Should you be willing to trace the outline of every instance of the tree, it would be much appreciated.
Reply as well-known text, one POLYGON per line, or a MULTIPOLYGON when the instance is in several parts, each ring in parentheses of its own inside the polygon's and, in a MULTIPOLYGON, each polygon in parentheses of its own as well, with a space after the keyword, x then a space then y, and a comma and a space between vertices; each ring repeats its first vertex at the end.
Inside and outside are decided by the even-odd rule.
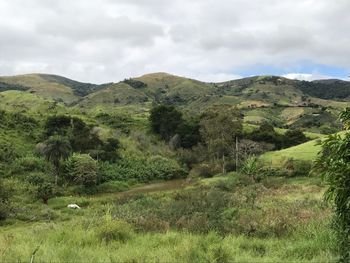
POLYGON ((114 138, 108 138, 106 142, 102 144, 102 149, 101 153, 99 157, 102 161, 116 162, 119 157, 118 151, 117 151, 120 147, 120 143, 118 139, 114 138))
POLYGON ((192 147, 197 145, 201 140, 200 129, 199 120, 195 119, 189 119, 191 120, 186 120, 178 126, 177 132, 179 135, 180 142, 180 146, 184 148, 192 148, 192 147))
POLYGON ((53 187, 51 183, 45 182, 40 184, 39 184, 37 188, 37 192, 36 194, 37 198, 41 199, 42 200, 44 204, 48 204, 48 200, 53 196, 53 187))
POLYGON ((303 143, 307 141, 308 140, 302 131, 298 129, 294 129, 296 130, 289 130, 284 134, 282 142, 283 148, 286 148, 303 143))
POLYGON ((173 106, 160 105, 155 107, 151 109, 149 120, 150 120, 151 128, 153 132, 160 135, 163 140, 169 141, 177 132, 178 127, 183 123, 182 113, 173 106))
POLYGON ((179 111, 173 106, 160 105, 162 106, 155 106, 151 111, 149 119, 151 124, 151 128, 153 132, 161 136, 162 139, 171 142, 171 146, 175 149, 179 147, 186 148, 191 148, 196 145, 201 141, 201 138, 199 130, 199 120, 195 119, 185 119, 180 111, 179 111), (176 139, 176 145, 174 145, 174 139, 176 139))
POLYGON ((56 115, 48 117, 45 124, 45 135, 47 138, 54 135, 58 135, 67 137, 71 145, 72 150, 86 153, 88 150, 97 148, 98 146, 102 145, 102 141, 99 139, 98 134, 94 131, 92 127, 87 125, 81 118, 64 115, 56 115))
POLYGON ((46 141, 44 142, 43 153, 43 154, 47 160, 53 164, 55 168, 55 186, 57 186, 57 180, 59 175, 60 165, 62 160, 65 160, 70 156, 71 152, 71 146, 69 141, 66 137, 58 136, 60 135, 56 135, 51 137, 46 141))
POLYGON ((97 161, 94 160, 90 155, 86 154, 74 154, 68 159, 67 166, 68 174, 71 180, 72 181, 76 183, 84 185, 86 187, 92 186, 97 184, 98 180, 97 165, 97 161))
POLYGON ((225 167, 225 158, 230 152, 230 151, 235 144, 236 137, 240 136, 243 128, 242 123, 242 115, 237 109, 233 109, 228 107, 223 107, 218 109, 211 109, 204 113, 201 119, 200 124, 200 133, 207 147, 209 154, 211 154, 213 159, 217 161, 220 157, 222 161, 222 172, 225 173, 226 172, 225 167))
POLYGON ((270 143, 275 145, 277 149, 281 149, 282 136, 277 133, 274 129, 274 128, 270 123, 266 122, 263 122, 259 128, 260 129, 254 130, 250 135, 249 133, 248 138, 254 141, 261 142, 270 143))
MULTIPOLYGON (((340 255, 340 262, 350 262, 350 249, 349 251, 350 243, 350 133, 348 132, 343 135, 337 134, 329 136, 322 144, 322 149, 316 162, 316 170, 320 172, 324 179, 328 183, 328 188, 325 195, 326 199, 334 204, 334 210, 336 230, 338 234, 340 255)), ((345 127, 349 131, 350 110, 349 108, 339 116, 345 127)))

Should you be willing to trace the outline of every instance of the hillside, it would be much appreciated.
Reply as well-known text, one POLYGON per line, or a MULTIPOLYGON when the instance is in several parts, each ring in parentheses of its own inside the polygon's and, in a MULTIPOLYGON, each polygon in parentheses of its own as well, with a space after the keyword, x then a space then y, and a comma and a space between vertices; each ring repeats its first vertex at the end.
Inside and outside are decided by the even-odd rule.
POLYGON ((68 104, 79 99, 79 97, 84 96, 96 90, 100 87, 103 87, 103 85, 99 85, 87 83, 83 83, 76 81, 63 77, 55 75, 43 74, 25 74, 27 75, 22 75, 6 77, 0 77, 0 91, 11 90, 22 90, 39 95, 45 98, 52 99, 59 101, 64 102, 68 104))
MULTIPOLYGON (((267 152, 260 156, 260 160, 266 165, 274 167, 280 167, 283 165, 283 161, 290 159, 305 161, 314 161, 317 157, 317 156, 321 149, 321 142, 327 137, 322 135, 322 137, 288 148, 276 151, 267 152)), ((343 131, 339 133, 342 136, 346 133, 343 131)))
POLYGON ((100 85, 79 82, 55 75, 39 74, 32 74, 9 77, 0 77, 0 91, 13 90, 35 94, 46 99, 51 99, 72 106, 76 110, 86 112, 95 112, 102 108, 105 111, 113 112, 117 111, 146 113, 155 104, 164 104, 177 106, 190 114, 197 114, 209 107, 215 105, 230 105, 240 108, 244 114, 246 123, 259 124, 266 121, 272 123, 275 127, 286 128, 303 128, 310 131, 327 133, 336 131, 339 127, 337 120, 338 113, 347 106, 350 100, 350 87, 349 82, 337 80, 327 80, 308 82, 288 79, 276 76, 258 76, 218 83, 207 83, 166 73, 153 73, 134 78, 127 79, 117 83, 108 83, 100 85))
POLYGON ((320 147, 317 143, 338 127, 336 114, 349 103, 344 99, 329 99, 312 97, 297 88, 298 81, 274 77, 254 77, 220 83, 207 83, 163 73, 154 73, 116 83, 98 85, 81 83, 58 76, 41 74, 2 78, 0 82, 0 239, 0 262, 26 261, 37 248, 36 261, 66 262, 74 258, 88 263, 104 260, 139 262, 146 261, 223 262, 266 262, 299 261, 308 262, 333 261, 338 256, 329 247, 334 233, 330 228, 331 210, 322 199, 325 188, 320 178, 308 176, 320 147), (194 118, 212 106, 216 108, 198 118, 194 118), (77 204, 81 209, 68 209, 68 204, 77 204), (305 132, 290 129, 301 127, 305 132), (219 147, 208 148, 213 143, 219 147), (240 111, 231 111, 236 106, 240 111), (239 147, 235 147, 239 137, 239 147))

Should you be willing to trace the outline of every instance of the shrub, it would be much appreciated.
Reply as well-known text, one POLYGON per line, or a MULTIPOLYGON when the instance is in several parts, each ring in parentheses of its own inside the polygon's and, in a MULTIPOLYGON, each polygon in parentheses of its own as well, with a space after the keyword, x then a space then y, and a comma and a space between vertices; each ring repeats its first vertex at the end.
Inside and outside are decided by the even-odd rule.
POLYGON ((99 178, 98 171, 97 162, 90 155, 86 154, 77 154, 75 153, 67 160, 66 167, 70 181, 75 183, 84 185, 86 187, 92 186, 97 184, 99 178))
POLYGON ((41 172, 32 172, 26 177, 26 181, 31 184, 37 186, 45 183, 46 182, 50 182, 52 178, 41 172))
POLYGON ((184 169, 174 160, 159 156, 153 156, 148 160, 147 167, 150 173, 154 179, 172 179, 181 178, 185 177, 186 173, 184 169))
POLYGON ((148 215, 146 216, 148 217, 143 217, 143 216, 136 218, 135 223, 136 226, 137 224, 137 228, 142 231, 148 231, 165 233, 166 232, 170 229, 170 225, 169 222, 160 218, 156 215, 152 214, 148 215))
POLYGON ((9 189, 6 188, 0 180, 0 221, 1 221, 7 218, 10 208, 9 199, 10 193, 9 189))
POLYGON ((103 181, 117 180, 118 181, 126 181, 132 179, 136 180, 140 182, 147 182, 153 180, 165 180, 178 178, 185 177, 186 171, 174 160, 159 156, 153 156, 149 159, 141 158, 135 158, 125 157, 117 162, 116 164, 112 164, 106 163, 100 164, 100 169, 103 181))
POLYGON ((240 169, 240 173, 241 173, 248 176, 252 178, 254 182, 258 182, 261 181, 264 175, 262 172, 261 168, 256 157, 250 157, 245 160, 240 169))
POLYGON ((308 161, 298 160, 296 160, 292 158, 287 158, 283 163, 283 167, 286 172, 287 175, 291 177, 304 176, 308 176, 311 170, 312 166, 312 162, 308 161))
POLYGON ((254 182, 251 177, 243 174, 237 174, 233 175, 229 175, 228 178, 226 178, 217 182, 214 186, 224 191, 234 191, 237 187, 241 187, 250 185, 254 182))
POLYGON ((42 200, 44 204, 47 204, 50 197, 51 198, 53 195, 53 185, 51 183, 45 182, 38 186, 36 195, 37 197, 38 198, 42 200))
POLYGON ((133 230, 131 226, 127 223, 124 221, 111 219, 113 218, 109 215, 106 215, 104 219, 100 224, 99 228, 97 230, 97 234, 100 240, 106 242, 117 241, 124 242, 132 238, 133 234, 133 230))
POLYGON ((16 175, 31 172, 45 172, 49 170, 50 169, 50 165, 46 162, 44 158, 33 156, 24 156, 26 157, 22 157, 15 159, 12 163, 9 168, 9 175, 16 175))
POLYGON ((221 172, 222 171, 220 166, 217 164, 212 162, 210 163, 201 163, 193 167, 190 173, 195 176, 205 177, 206 178, 211 177, 221 172))
POLYGON ((312 168, 312 162, 308 161, 298 160, 294 162, 294 169, 292 175, 293 177, 300 176, 307 176, 309 175, 312 168))

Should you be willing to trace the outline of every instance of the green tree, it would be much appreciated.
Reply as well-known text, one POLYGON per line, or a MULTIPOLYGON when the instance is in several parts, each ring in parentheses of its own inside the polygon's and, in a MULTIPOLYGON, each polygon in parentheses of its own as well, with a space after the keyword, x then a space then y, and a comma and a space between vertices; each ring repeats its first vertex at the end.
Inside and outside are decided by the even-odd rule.
MULTIPOLYGON (((335 220, 336 231, 337 231, 339 240, 340 262, 350 262, 350 249, 349 251, 350 243, 350 133, 348 132, 342 135, 339 134, 331 135, 322 143, 322 149, 316 163, 316 168, 320 173, 328 184, 328 188, 325 194, 325 198, 334 204, 335 220)), ((349 130, 350 110, 348 109, 340 116, 345 128, 349 130)))
POLYGON ((268 122, 264 122, 260 125, 259 129, 255 130, 250 134, 249 133, 248 138, 254 141, 274 144, 277 149, 281 149, 281 144, 283 140, 281 135, 280 135, 275 131, 273 126, 269 123, 268 122))
POLYGON ((173 106, 160 105, 155 107, 151 109, 149 120, 150 120, 151 128, 154 133, 159 134, 161 138, 167 141, 173 136, 177 133, 178 128, 183 122, 182 113, 173 106))
POLYGON ((39 184, 37 188, 37 192, 36 194, 37 198, 41 199, 42 200, 44 204, 48 204, 48 200, 53 196, 53 188, 52 184, 48 182, 44 182, 44 183, 39 184))
POLYGON ((103 144, 101 148, 101 153, 99 156, 99 158, 103 161, 116 162, 119 157, 118 149, 120 148, 120 143, 118 139, 114 138, 108 138, 106 142, 104 143, 103 144))
POLYGON ((45 127, 45 137, 47 138, 54 135, 58 135, 66 137, 69 141, 71 145, 72 150, 77 152, 77 151, 85 153, 102 145, 102 141, 99 139, 98 134, 94 131, 92 127, 87 125, 81 118, 64 115, 55 115, 50 117, 46 120, 45 127))
POLYGON ((44 146, 42 150, 44 155, 46 159, 54 165, 55 169, 55 186, 57 186, 57 182, 59 174, 61 161, 65 160, 70 156, 71 152, 71 146, 69 141, 66 137, 58 136, 60 135, 56 135, 49 138, 49 139, 44 142, 44 146))
POLYGON ((99 178, 98 177, 98 172, 97 161, 94 160, 90 155, 86 154, 79 154, 75 153, 69 158, 67 162, 67 166, 68 174, 70 178, 70 180, 76 183, 84 185, 85 187, 89 187, 97 184, 99 178))
POLYGON ((177 130, 177 134, 179 134, 180 140, 180 146, 184 148, 191 148, 196 145, 201 141, 200 129, 199 120, 195 119, 185 120, 182 124, 180 124, 177 130))
POLYGON ((235 144, 236 137, 241 136, 243 127, 242 124, 242 116, 238 109, 227 107, 222 107, 218 109, 211 109, 204 113, 201 119, 200 124, 200 132, 209 152, 214 160, 218 160, 220 158, 222 161, 222 170, 224 174, 226 171, 226 164, 225 157, 230 154, 232 149, 235 144))

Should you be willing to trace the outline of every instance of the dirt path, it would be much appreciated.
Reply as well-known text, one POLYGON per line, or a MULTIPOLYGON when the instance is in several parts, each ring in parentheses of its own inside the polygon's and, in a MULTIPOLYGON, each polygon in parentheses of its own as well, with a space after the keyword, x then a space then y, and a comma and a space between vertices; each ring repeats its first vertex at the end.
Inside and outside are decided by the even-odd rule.
POLYGON ((187 179, 176 179, 178 180, 174 180, 157 183, 153 183, 134 188, 130 190, 122 192, 121 192, 114 194, 118 197, 123 197, 138 194, 154 192, 167 191, 171 190, 182 189, 192 184, 190 183, 192 182, 188 182, 187 179))

